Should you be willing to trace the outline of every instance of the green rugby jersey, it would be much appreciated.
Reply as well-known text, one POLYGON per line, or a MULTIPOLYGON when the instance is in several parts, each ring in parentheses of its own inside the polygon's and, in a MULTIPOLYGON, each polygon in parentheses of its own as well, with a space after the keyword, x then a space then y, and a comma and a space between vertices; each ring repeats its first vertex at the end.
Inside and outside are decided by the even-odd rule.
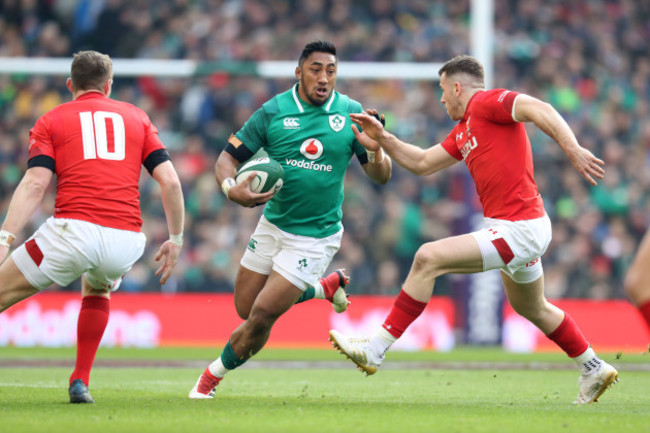
POLYGON ((318 238, 330 236, 341 229, 344 176, 354 154, 358 156, 365 155, 366 151, 355 138, 350 126, 349 112, 362 112, 361 104, 334 90, 329 100, 322 106, 314 106, 302 100, 298 95, 298 83, 292 89, 277 95, 262 105, 235 135, 253 153, 263 148, 269 157, 279 162, 285 171, 284 186, 265 207, 263 216, 282 230, 293 234, 318 238))

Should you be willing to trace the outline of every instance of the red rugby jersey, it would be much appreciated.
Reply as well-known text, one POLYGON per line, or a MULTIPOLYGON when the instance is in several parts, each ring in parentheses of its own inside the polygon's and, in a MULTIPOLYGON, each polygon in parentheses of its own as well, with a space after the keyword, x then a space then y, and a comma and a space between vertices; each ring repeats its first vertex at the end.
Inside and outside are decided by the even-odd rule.
POLYGON ((476 93, 469 102, 464 117, 452 130, 441 145, 456 159, 464 160, 474 181, 486 217, 513 221, 539 218, 545 214, 542 200, 535 182, 531 146, 523 123, 516 122, 513 118, 513 104, 518 93, 503 89, 495 89, 476 93))
POLYGON ((54 217, 77 219, 108 227, 139 232, 142 224, 140 209, 138 185, 142 164, 150 153, 164 147, 158 136, 158 132, 145 112, 131 104, 110 99, 98 92, 88 92, 70 102, 58 106, 41 117, 30 131, 29 154, 30 158, 40 155, 51 156, 55 161, 55 173, 57 177, 57 187, 54 217))

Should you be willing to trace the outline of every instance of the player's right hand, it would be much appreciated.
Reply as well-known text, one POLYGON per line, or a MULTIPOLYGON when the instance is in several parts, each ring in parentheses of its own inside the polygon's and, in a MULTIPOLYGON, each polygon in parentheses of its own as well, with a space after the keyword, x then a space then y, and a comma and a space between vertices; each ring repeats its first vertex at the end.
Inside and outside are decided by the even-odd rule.
POLYGON ((605 173, 604 166, 605 162, 593 155, 591 151, 585 148, 578 146, 577 150, 569 154, 568 155, 571 162, 575 168, 591 185, 596 186, 597 184, 597 180, 603 179, 605 173))
POLYGON ((228 192, 228 198, 244 207, 254 207, 267 203, 274 195, 274 190, 264 193, 255 193, 250 190, 250 182, 255 179, 257 173, 253 172, 245 179, 240 183, 232 186, 228 192))
POLYGON ((364 113, 349 113, 350 118, 354 123, 352 126, 353 131, 357 140, 369 150, 377 150, 379 146, 378 142, 375 149, 366 146, 367 139, 365 143, 358 139, 360 138, 365 139, 364 135, 376 142, 380 139, 384 132, 384 128, 385 120, 383 115, 380 117, 376 109, 369 109, 364 113), (361 127, 363 131, 359 131, 357 125, 361 127))

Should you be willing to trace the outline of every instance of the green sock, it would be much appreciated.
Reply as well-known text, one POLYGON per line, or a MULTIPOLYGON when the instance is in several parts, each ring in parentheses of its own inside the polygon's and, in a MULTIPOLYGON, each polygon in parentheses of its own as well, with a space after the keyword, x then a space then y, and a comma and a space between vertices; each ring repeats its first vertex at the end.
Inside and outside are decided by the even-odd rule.
POLYGON ((241 359, 237 357, 229 341, 228 341, 221 355, 221 359, 223 364, 226 369, 231 370, 236 368, 245 363, 247 359, 241 359))
POLYGON ((307 301, 313 299, 315 295, 315 289, 312 287, 308 287, 296 302, 296 304, 299 303, 307 301))

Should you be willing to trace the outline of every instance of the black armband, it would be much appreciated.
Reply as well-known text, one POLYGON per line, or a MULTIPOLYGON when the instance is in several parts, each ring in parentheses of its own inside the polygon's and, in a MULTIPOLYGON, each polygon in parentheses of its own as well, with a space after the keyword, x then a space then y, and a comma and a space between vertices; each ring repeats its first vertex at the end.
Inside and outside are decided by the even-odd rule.
POLYGON ((153 174, 153 170, 160 164, 166 161, 170 161, 170 155, 166 149, 159 149, 150 153, 145 160, 143 164, 151 176, 153 174))
POLYGON ((38 155, 29 159, 27 164, 27 168, 38 167, 44 167, 49 169, 55 173, 55 161, 52 157, 45 155, 38 155))
POLYGON ((361 165, 364 165, 368 163, 368 157, 367 153, 362 153, 364 154, 357 155, 357 157, 361 165))
POLYGON ((240 163, 244 162, 251 158, 254 154, 254 152, 250 151, 245 145, 241 144, 238 146, 234 146, 232 143, 228 142, 225 147, 224 151, 228 153, 240 163))

